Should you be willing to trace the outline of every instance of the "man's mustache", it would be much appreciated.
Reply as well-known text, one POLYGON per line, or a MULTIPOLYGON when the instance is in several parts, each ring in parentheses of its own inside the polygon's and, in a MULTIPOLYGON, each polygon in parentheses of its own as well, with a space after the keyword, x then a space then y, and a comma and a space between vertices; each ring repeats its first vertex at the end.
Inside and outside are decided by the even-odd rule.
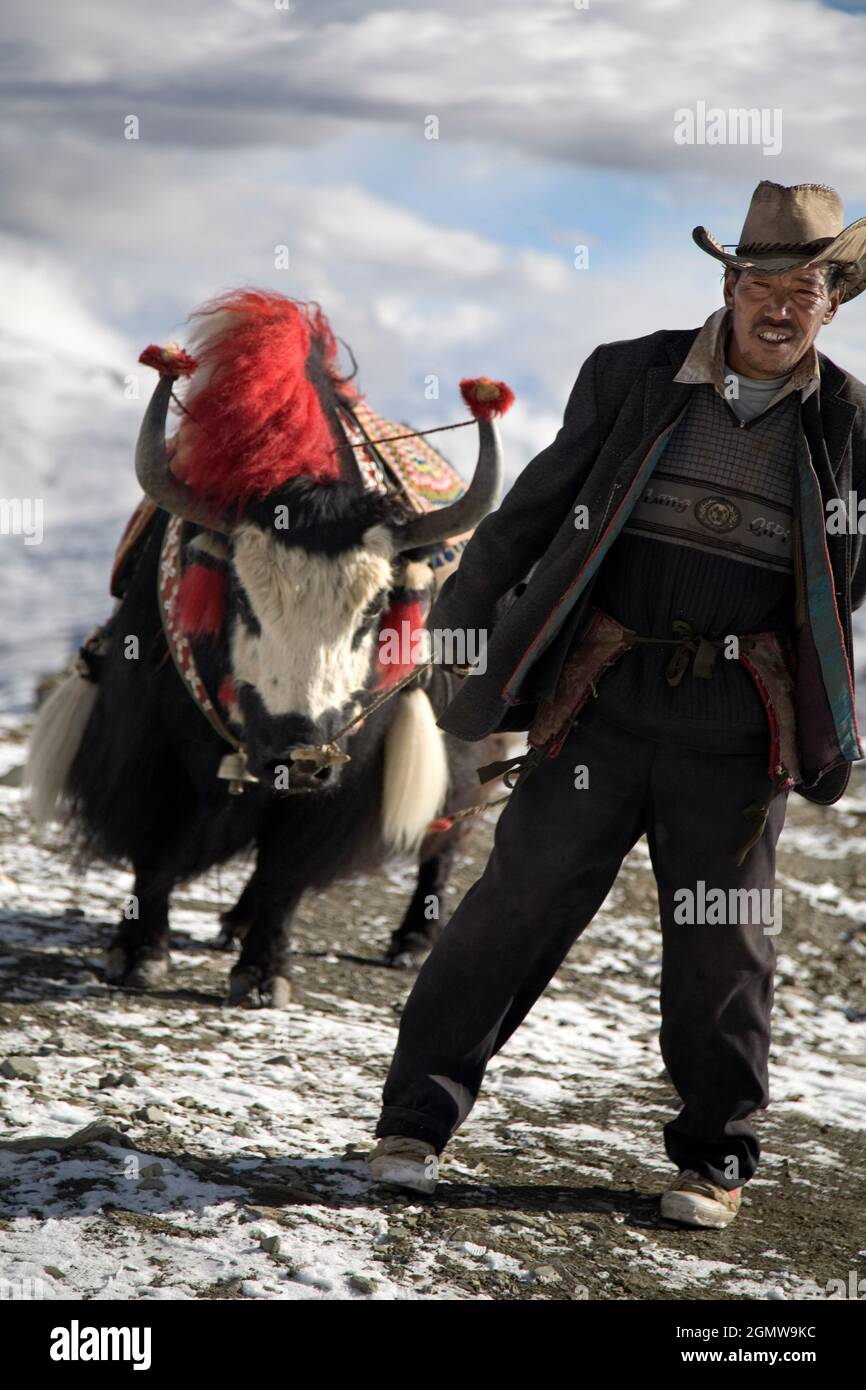
POLYGON ((753 326, 753 332, 758 332, 764 329, 779 332, 788 332, 793 337, 798 335, 798 330, 789 323, 776 323, 764 320, 758 323, 753 326))

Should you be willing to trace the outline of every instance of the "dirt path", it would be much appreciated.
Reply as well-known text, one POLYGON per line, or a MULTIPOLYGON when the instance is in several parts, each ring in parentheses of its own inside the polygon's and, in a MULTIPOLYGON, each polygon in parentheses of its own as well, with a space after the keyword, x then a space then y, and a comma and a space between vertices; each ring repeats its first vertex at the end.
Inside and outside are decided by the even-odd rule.
MULTIPOLYGON (((661 1126, 678 1109, 657 1046, 660 947, 646 842, 637 845, 602 911, 532 1013, 490 1066, 479 1103, 446 1151, 442 1182, 434 1199, 372 1196, 364 1166, 400 1011, 413 976, 381 965, 381 950, 409 892, 412 867, 398 861, 382 879, 358 878, 302 905, 295 937, 295 1002, 285 1014, 227 1011, 220 1002, 229 960, 212 949, 217 911, 238 891, 244 866, 201 880, 176 898, 173 985, 157 997, 109 989, 99 979, 100 954, 130 880, 125 874, 92 873, 79 882, 49 848, 34 848, 13 785, 0 786, 0 932, 0 1059, 24 1058, 23 1077, 0 1077, 0 1138, 70 1134, 96 1119, 112 1126, 121 1142, 23 1154, 0 1149, 0 1268, 6 1282, 40 1279, 44 1297, 123 1298, 709 1298, 823 1298, 852 1273, 866 1279, 866 1187, 862 1160, 866 1105, 866 781, 855 768, 851 794, 832 808, 816 808, 794 795, 779 850, 783 911, 772 1064, 773 1105, 758 1121, 765 1156, 739 1219, 724 1233, 689 1232, 659 1220, 656 1196, 672 1172, 661 1145, 661 1126)), ((491 842, 495 812, 489 812, 455 878, 452 906, 479 874, 491 842)), ((8 723, 0 741, 0 775, 21 761, 23 728, 8 723)))

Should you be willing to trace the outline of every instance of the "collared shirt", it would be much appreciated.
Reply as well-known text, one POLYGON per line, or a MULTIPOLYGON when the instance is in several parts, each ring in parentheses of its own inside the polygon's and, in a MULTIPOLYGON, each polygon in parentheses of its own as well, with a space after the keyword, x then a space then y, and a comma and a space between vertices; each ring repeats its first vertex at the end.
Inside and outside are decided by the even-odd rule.
MULTIPOLYGON (((725 349, 728 330, 730 326, 730 310, 724 306, 711 314, 699 332, 681 368, 674 378, 677 383, 692 384, 711 383, 723 399, 727 399, 726 391, 730 386, 730 370, 725 361, 725 349)), ((795 390, 801 391, 801 401, 805 401, 820 386, 820 368, 814 342, 796 365, 781 388, 766 403, 768 408, 795 390)))

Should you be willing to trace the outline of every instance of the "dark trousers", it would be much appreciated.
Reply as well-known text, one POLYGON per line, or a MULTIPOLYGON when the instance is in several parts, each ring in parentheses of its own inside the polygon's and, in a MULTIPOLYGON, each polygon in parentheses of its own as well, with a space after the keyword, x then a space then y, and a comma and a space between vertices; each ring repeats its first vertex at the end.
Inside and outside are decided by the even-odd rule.
POLYGON ((651 740, 608 723, 589 704, 556 757, 542 762, 516 787, 497 822, 493 849, 482 876, 468 890, 421 968, 404 1009, 394 1056, 387 1076, 376 1136, 399 1134, 425 1139, 440 1152, 476 1101, 487 1064, 525 1017, 608 895, 626 854, 645 832, 657 885, 663 947, 660 1042, 662 1057, 683 1104, 679 1114, 664 1127, 665 1152, 679 1168, 693 1168, 729 1190, 753 1176, 761 1150, 747 1116, 768 1104, 768 1061, 777 921, 772 921, 776 844, 784 822, 788 792, 773 798, 763 835, 738 867, 731 856, 753 827, 741 811, 768 793, 767 753, 709 754, 651 740), (682 919, 683 889, 698 894, 712 890, 751 889, 766 890, 734 905, 719 922, 682 919), (577 765, 587 767, 589 787, 575 787, 577 765))

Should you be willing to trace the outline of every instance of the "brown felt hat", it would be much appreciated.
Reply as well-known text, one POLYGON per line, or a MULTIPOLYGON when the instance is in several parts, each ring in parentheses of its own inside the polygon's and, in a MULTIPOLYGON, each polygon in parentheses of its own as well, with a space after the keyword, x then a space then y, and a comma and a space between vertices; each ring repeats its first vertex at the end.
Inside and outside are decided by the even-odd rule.
POLYGON ((728 266, 741 269, 757 268, 771 274, 791 269, 836 261, 846 265, 848 278, 843 288, 842 302, 852 299, 866 287, 866 218, 861 218, 844 228, 843 203, 837 192, 825 184, 800 184, 788 187, 763 179, 754 191, 735 252, 731 253, 703 227, 695 227, 691 236, 699 247, 728 266))

